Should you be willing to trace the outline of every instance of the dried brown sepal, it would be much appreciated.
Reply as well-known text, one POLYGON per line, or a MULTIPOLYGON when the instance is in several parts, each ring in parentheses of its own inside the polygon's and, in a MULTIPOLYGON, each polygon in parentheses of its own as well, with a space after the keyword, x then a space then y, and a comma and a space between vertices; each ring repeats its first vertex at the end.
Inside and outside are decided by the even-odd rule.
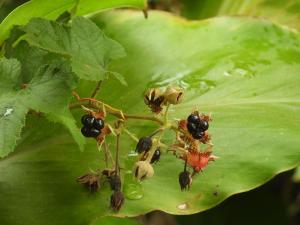
POLYGON ((115 192, 111 195, 110 202, 110 206, 112 210, 117 212, 117 210, 118 212, 124 203, 125 199, 123 193, 120 191, 113 191, 115 192))
POLYGON ((88 173, 81 176, 76 179, 77 182, 84 185, 92 192, 97 192, 100 188, 100 179, 98 174, 90 173, 88 173))
POLYGON ((147 106, 148 104, 148 106, 152 111, 153 112, 158 114, 159 113, 162 111, 162 106, 165 100, 165 98, 163 95, 163 94, 159 88, 151 88, 153 89, 149 89, 144 96, 144 101, 147 106))
POLYGON ((112 131, 111 130, 108 125, 105 125, 103 129, 101 131, 100 135, 97 136, 96 139, 99 145, 100 145, 104 142, 105 138, 105 136, 109 135, 112 131))
POLYGON ((92 111, 90 114, 97 119, 101 119, 104 120, 105 118, 105 114, 102 112, 96 112, 92 111))

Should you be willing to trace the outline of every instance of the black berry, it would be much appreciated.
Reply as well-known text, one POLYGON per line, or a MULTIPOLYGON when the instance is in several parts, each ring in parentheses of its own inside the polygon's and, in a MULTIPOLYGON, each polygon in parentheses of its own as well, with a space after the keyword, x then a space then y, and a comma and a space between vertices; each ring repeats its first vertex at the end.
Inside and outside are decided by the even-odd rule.
POLYGON ((199 140, 203 138, 205 133, 201 131, 197 131, 197 132, 192 134, 192 135, 194 139, 198 139, 199 140))
POLYGON ((104 127, 104 121, 101 119, 95 119, 93 123, 94 128, 95 128, 99 130, 103 129, 104 127))
POLYGON ((100 131, 94 128, 89 128, 84 126, 84 127, 81 128, 81 134, 82 132, 83 136, 88 137, 97 137, 100 133, 100 131))
POLYGON ((82 115, 81 121, 84 126, 90 128, 92 128, 94 125, 95 118, 93 116, 89 115, 84 115, 83 117, 82 115))
POLYGON ((152 139, 149 137, 144 137, 140 138, 138 143, 137 144, 135 151, 138 151, 136 152, 141 153, 145 151, 145 152, 149 151, 152 146, 152 139))
POLYGON ((209 127, 209 123, 207 121, 203 120, 201 120, 198 126, 199 126, 199 127, 202 131, 206 131, 209 127))
POLYGON ((151 159, 151 164, 152 164, 159 161, 161 154, 160 148, 156 149, 151 159))
POLYGON ((192 123, 196 124, 199 123, 200 119, 199 116, 195 115, 196 114, 192 114, 188 117, 187 121, 188 119, 188 123, 192 123))
POLYGON ((187 126, 188 131, 192 134, 196 133, 198 131, 197 127, 195 123, 188 123, 187 126))

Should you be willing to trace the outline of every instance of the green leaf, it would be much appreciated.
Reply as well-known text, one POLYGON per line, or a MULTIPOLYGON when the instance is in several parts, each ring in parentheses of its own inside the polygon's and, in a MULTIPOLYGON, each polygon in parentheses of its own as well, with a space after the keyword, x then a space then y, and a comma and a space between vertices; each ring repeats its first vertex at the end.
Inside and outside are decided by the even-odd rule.
POLYGON ((20 136, 22 128, 25 124, 25 116, 27 112, 28 108, 21 103, 23 99, 16 97, 12 95, 2 94, 0 97, 0 156, 1 158, 9 154, 15 147, 20 136))
POLYGON ((0 157, 6 156, 10 152, 14 149, 17 141, 20 137, 21 130, 24 125, 25 120, 25 116, 27 112, 27 108, 22 104, 22 99, 16 94, 15 90, 18 84, 20 73, 21 65, 16 59, 12 59, 0 58, 0 78, 1 82, 0 87, 0 157))
MULTIPOLYGON (((54 21, 50 21, 38 18, 39 19, 33 19, 24 29, 28 35, 27 39, 30 44, 49 51, 60 54, 67 57, 71 57, 73 71, 82 79, 97 81, 102 80, 108 75, 107 66, 111 61, 126 56, 125 52, 122 46, 115 41, 105 36, 105 34, 91 21, 82 17, 76 17, 73 21, 71 29, 69 26, 54 21)), ((120 74, 115 77, 124 83, 124 79, 120 74)))
MULTIPOLYGON (((24 25, 28 23, 30 19, 36 17, 40 17, 50 19, 55 19, 65 11, 70 11, 76 4, 77 0, 32 0, 22 5, 17 8, 12 12, 4 19, 0 25, 0 45, 8 36, 10 31, 14 25, 24 25)), ((77 15, 84 15, 102 10, 121 7, 133 7, 143 9, 146 7, 146 0, 107 0, 103 1, 95 0, 80 0, 77 9, 77 15)))
MULTIPOLYGON (((0 146, 0 157, 6 156, 9 152, 13 151, 17 140, 19 139, 21 130, 24 125, 26 112, 30 109, 51 114, 62 114, 67 106, 71 96, 71 91, 74 87, 74 75, 70 70, 70 66, 60 59, 60 61, 55 64, 45 65, 40 68, 29 83, 25 85, 25 89, 21 90, 21 64, 15 59, 10 59, 2 58, 0 61, 0 77, 2 81, 0 88, 0 135, 1 139, 0 146)), ((69 114, 57 116, 57 120, 61 122, 68 127, 72 134, 79 130, 76 129, 75 122, 69 114)), ((79 144, 81 149, 83 144, 82 137, 77 137, 80 135, 74 135, 74 137, 79 144)))
POLYGON ((19 83, 18 82, 20 77, 21 71, 21 66, 20 64, 17 60, 13 59, 10 60, 5 58, 1 58, 0 61, 0 81, 1 79, 0 88, 0 93, 3 93, 8 92, 16 88, 16 87, 19 83))
MULTIPOLYGON (((115 107, 134 114, 149 112, 141 96, 147 87, 166 85, 171 83, 182 85, 186 88, 184 102, 170 110, 169 118, 186 118, 196 107, 202 112, 212 112, 213 120, 210 124, 210 131, 214 145, 214 154, 220 157, 216 162, 211 162, 205 170, 193 178, 193 185, 189 191, 181 192, 178 183, 178 174, 183 170, 183 162, 172 155, 164 152, 159 162, 154 165, 155 175, 150 179, 142 182, 142 198, 138 200, 126 199, 123 207, 117 215, 108 208, 111 192, 107 184, 102 185, 100 193, 91 194, 75 182, 76 178, 90 169, 104 168, 103 153, 98 151, 94 140, 89 139, 84 153, 79 152, 71 137, 65 133, 61 126, 57 126, 51 130, 52 126, 46 123, 40 128, 41 122, 33 122, 31 128, 26 128, 22 142, 15 154, 0 161, 0 194, 0 217, 4 224, 59 225, 76 225, 89 224, 97 217, 111 215, 120 217, 140 215, 153 210, 161 210, 176 214, 190 214, 208 209, 218 204, 231 195, 252 189, 264 183, 276 174, 295 167, 300 163, 299 114, 300 100, 300 38, 298 34, 289 30, 266 21, 248 18, 226 17, 207 20, 200 22, 189 22, 165 13, 151 12, 148 20, 144 20, 138 12, 127 11, 104 14, 94 18, 97 24, 101 24, 106 34, 112 36, 128 50, 128 56, 112 63, 112 70, 124 74, 129 87, 123 86, 114 80, 108 80, 101 88, 101 99, 115 107), (41 134, 41 138, 32 143, 37 134, 41 134), (31 134, 27 134, 26 130, 37 130, 31 134)), ((121 166, 125 175, 125 183, 129 185, 132 181, 130 172, 135 159, 127 154, 134 149, 135 144, 125 133, 120 140, 121 166)), ((126 127, 140 137, 153 132, 157 127, 149 122, 139 121, 130 121, 126 127)), ((79 88, 81 96, 89 96, 94 87, 90 82, 82 82, 79 88)), ((168 133, 162 141, 172 143, 175 137, 174 133, 168 133)), ((76 120, 85 112, 76 111, 76 120)), ((114 153, 114 144, 110 144, 110 149, 114 153)), ((114 136, 107 141, 116 141, 114 136)), ((107 119, 106 124, 115 122, 107 119)), ((125 193, 127 197, 133 193, 125 193)))
POLYGON ((76 121, 73 116, 69 110, 66 110, 66 111, 58 113, 53 113, 46 115, 47 119, 53 122, 59 123, 64 125, 67 128, 78 145, 79 149, 82 151, 84 150, 85 140, 76 124, 76 121))
POLYGON ((196 2, 192 0, 181 0, 182 5, 183 9, 182 14, 190 19, 202 19, 216 16, 231 15, 238 15, 259 17, 263 18, 267 18, 272 21, 287 25, 293 28, 300 30, 300 2, 297 0, 259 0, 253 1, 231 0, 205 0, 196 2))

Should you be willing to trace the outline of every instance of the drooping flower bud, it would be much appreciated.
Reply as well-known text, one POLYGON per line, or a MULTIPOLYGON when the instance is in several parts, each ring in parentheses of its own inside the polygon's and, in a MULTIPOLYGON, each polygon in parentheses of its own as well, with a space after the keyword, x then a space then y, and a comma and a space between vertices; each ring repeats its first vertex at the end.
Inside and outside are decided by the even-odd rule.
POLYGON ((177 87, 174 87, 168 86, 164 94, 165 102, 167 102, 171 104, 177 104, 181 102, 182 100, 183 94, 183 90, 181 88, 177 87))
POLYGON ((192 178, 189 172, 188 171, 184 171, 180 173, 179 176, 179 183, 182 191, 183 190, 189 189, 192 182, 192 178))
POLYGON ((115 192, 111 195, 110 204, 111 208, 115 211, 119 211, 122 206, 124 203, 125 199, 123 193, 120 191, 113 191, 115 192))
POLYGON ((139 161, 137 162, 136 162, 133 170, 134 174, 137 179, 142 180, 146 178, 152 177, 154 175, 154 171, 152 166, 149 162, 145 161, 139 161))
POLYGON ((140 138, 138 143, 137 144, 135 151, 139 153, 145 152, 149 151, 152 146, 152 139, 149 137, 143 137, 141 138, 140 138))

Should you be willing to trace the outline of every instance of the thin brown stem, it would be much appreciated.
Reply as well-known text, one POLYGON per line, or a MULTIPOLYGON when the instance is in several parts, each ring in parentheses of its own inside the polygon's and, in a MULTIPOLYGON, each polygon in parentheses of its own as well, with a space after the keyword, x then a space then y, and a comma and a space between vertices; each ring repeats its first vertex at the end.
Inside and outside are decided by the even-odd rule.
POLYGON ((104 151, 105 163, 107 169, 108 167, 108 153, 107 144, 108 143, 104 142, 104 151))
POLYGON ((96 96, 100 89, 102 82, 102 80, 100 80, 97 84, 94 90, 91 95, 91 98, 94 98, 96 96))
POLYGON ((116 152, 115 165, 115 169, 116 175, 119 175, 119 171, 120 173, 119 168, 120 170, 119 163, 119 139, 120 135, 118 133, 117 137, 116 146, 116 152))

